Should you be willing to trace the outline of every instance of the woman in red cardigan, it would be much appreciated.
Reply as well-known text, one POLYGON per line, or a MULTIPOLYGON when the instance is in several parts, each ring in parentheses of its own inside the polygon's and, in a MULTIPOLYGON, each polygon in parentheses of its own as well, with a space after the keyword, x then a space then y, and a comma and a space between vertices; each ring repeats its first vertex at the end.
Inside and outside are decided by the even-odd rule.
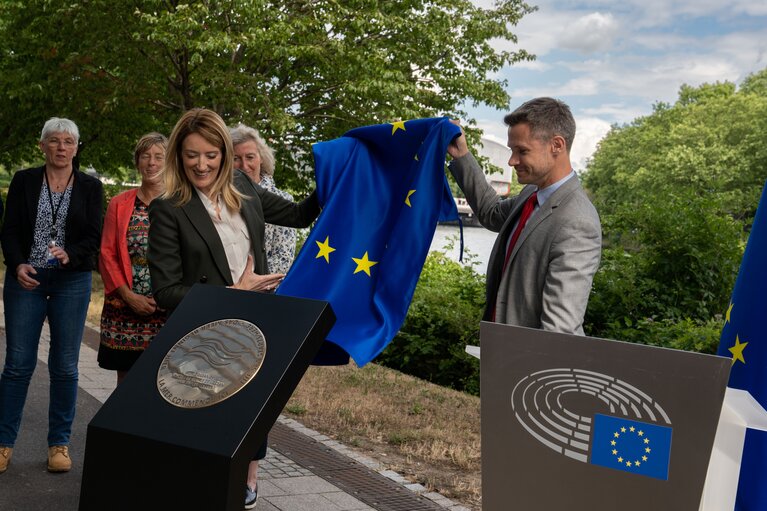
POLYGON ((101 335, 98 356, 99 367, 117 371, 117 385, 121 383, 128 371, 166 321, 167 312, 157 307, 151 292, 152 288, 146 257, 149 225, 148 210, 149 203, 164 191, 163 170, 167 138, 158 133, 150 133, 140 139, 134 151, 134 161, 141 178, 141 184, 139 188, 126 191, 114 197, 109 203, 104 223, 100 249, 99 268, 104 285, 105 296, 101 319, 101 335))

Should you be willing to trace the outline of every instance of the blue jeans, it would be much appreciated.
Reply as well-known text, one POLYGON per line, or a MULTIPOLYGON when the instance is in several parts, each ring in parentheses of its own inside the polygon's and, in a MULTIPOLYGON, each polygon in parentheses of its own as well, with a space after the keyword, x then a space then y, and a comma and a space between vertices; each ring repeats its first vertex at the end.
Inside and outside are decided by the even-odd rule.
POLYGON ((75 413, 78 384, 78 363, 80 346, 91 292, 92 276, 90 271, 68 271, 36 268, 38 273, 35 277, 41 284, 33 290, 26 290, 19 285, 11 269, 7 269, 3 289, 6 330, 6 356, 4 368, 0 378, 0 446, 13 447, 17 437, 30 381, 36 366, 40 336, 44 322, 47 316, 51 336, 48 363, 50 382, 48 445, 68 445, 75 413))

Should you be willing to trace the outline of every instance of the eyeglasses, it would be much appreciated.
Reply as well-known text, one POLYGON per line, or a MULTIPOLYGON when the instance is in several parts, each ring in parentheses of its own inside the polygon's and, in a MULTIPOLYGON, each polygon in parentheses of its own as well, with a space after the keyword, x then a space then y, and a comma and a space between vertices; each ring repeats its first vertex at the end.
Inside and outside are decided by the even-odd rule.
POLYGON ((70 148, 76 146, 77 142, 73 138, 69 138, 61 139, 54 137, 46 139, 46 143, 48 146, 55 147, 59 145, 63 145, 65 147, 70 148))

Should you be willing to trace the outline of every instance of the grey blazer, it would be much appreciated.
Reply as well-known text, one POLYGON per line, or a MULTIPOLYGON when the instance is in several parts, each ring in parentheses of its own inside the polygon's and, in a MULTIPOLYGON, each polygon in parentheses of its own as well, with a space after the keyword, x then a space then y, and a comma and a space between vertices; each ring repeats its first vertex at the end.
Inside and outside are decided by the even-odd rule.
MULTIPOLYGON (((451 162, 449 167, 478 219, 487 229, 499 233, 489 259, 487 271, 487 304, 495 304, 495 320, 501 323, 583 335, 583 321, 594 275, 598 268, 601 256, 601 224, 598 214, 576 177, 565 182, 530 218, 514 248, 507 269, 502 272, 506 249, 514 225, 526 200, 536 190, 535 186, 526 186, 518 196, 505 199, 499 196, 487 182, 485 176, 475 158, 470 154, 451 162)), ((491 320, 493 311, 487 307, 483 320, 491 320)))
MULTIPOLYGON (((161 308, 172 310, 179 304, 194 283, 199 283, 227 286, 233 283, 225 251, 215 227, 204 205, 197 194, 193 193, 190 201, 182 206, 175 206, 173 199, 156 198, 149 206, 149 224, 148 259, 154 298, 161 308)), ((295 203, 265 190, 252 182, 245 174, 236 169, 234 180, 237 189, 247 197, 242 202, 241 214, 247 227, 254 259, 254 271, 262 275, 268 271, 264 245, 264 222, 292 227, 308 227, 319 214, 320 210, 315 193, 300 203, 295 203)))

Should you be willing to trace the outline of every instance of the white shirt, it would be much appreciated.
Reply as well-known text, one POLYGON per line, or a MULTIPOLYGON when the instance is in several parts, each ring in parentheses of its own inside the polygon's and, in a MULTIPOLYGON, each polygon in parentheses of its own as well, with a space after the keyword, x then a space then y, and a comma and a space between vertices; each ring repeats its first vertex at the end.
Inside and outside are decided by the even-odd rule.
POLYGON ((203 204, 208 212, 224 248, 233 283, 237 283, 245 270, 251 245, 247 227, 240 212, 231 213, 223 202, 219 194, 215 204, 203 193, 195 188, 203 204))

